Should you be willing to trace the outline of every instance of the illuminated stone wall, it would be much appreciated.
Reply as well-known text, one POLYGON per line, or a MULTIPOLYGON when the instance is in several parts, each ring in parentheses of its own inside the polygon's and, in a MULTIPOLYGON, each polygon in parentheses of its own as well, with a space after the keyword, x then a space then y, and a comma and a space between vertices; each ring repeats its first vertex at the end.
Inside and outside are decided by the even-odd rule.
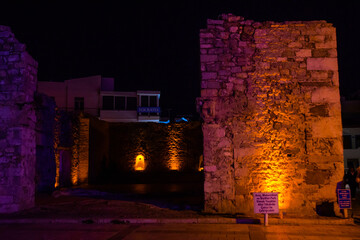
POLYGON ((199 171, 199 163, 202 153, 202 134, 200 122, 178 123, 170 124, 148 123, 111 123, 92 118, 90 120, 90 146, 89 179, 91 183, 122 181, 129 176, 143 176, 148 175, 174 172, 185 173, 193 173, 199 171))
POLYGON ((170 124, 148 123, 114 123, 110 125, 110 161, 114 163, 114 168, 121 172, 135 172, 136 157, 141 154, 144 158, 145 166, 144 172, 148 173, 176 171, 181 172, 197 172, 199 167, 199 161, 202 151, 202 141, 201 126, 199 122, 191 122, 187 123, 176 123, 170 124))
POLYGON ((24 44, 19 43, 8 26, 0 26, 0 213, 8 213, 17 211, 34 206, 35 181, 35 154, 36 148, 35 125, 36 119, 34 107, 34 93, 36 89, 37 73, 37 62, 26 52, 24 44))
POLYGON ((54 135, 54 146, 56 170, 55 183, 55 187, 61 187, 81 184, 88 182, 89 166, 89 133, 90 119, 79 113, 72 112, 58 111, 55 118, 54 135))
MULTIPOLYGON (((325 21, 289 22, 278 23, 272 22, 256 22, 237 16, 223 14, 219 20, 208 20, 206 29, 200 31, 200 56, 202 76, 201 87, 201 96, 198 100, 198 107, 204 121, 203 128, 204 139, 205 211, 223 213, 253 213, 252 192, 279 192, 279 207, 285 214, 312 215, 316 213, 316 207, 324 203, 336 202, 336 185, 343 177, 343 158, 338 71, 335 28, 325 21)), ((338 213, 336 203, 334 212, 338 213)))
POLYGON ((89 134, 90 122, 89 118, 80 118, 79 121, 80 121, 79 130, 79 142, 78 146, 79 156, 79 164, 78 179, 78 183, 86 183, 88 182, 89 162, 89 134))

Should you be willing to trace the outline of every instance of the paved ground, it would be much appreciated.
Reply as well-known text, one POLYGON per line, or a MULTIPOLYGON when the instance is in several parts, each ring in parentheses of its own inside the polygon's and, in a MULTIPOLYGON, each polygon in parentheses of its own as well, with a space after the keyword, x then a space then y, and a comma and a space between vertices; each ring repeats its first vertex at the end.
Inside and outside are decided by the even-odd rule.
POLYGON ((227 239, 243 239, 260 240, 267 239, 271 240, 280 239, 284 240, 291 239, 331 239, 348 240, 360 239, 360 228, 357 226, 331 226, 327 225, 305 226, 270 226, 266 227, 258 225, 226 224, 122 224, 118 225, 114 224, 18 224, 7 224, 5 225, 0 225, 0 239, 13 240, 25 239, 28 240, 60 240, 64 239, 69 240, 115 240, 119 239, 130 240, 140 239, 183 240, 190 240, 194 239, 198 240, 227 239))
MULTIPOLYGON (((116 186, 105 185, 106 189, 100 186, 85 187, 73 189, 66 189, 54 192, 52 195, 44 194, 38 195, 36 199, 36 207, 14 214, 0 214, 0 224, 19 223, 134 223, 138 224, 147 223, 194 223, 198 224, 213 223, 243 223, 241 224, 251 223, 255 224, 263 223, 263 215, 250 216, 238 215, 216 215, 206 214, 201 211, 202 195, 198 192, 197 187, 191 187, 188 185, 164 184, 160 187, 153 184, 138 184, 130 187, 130 185, 116 186)), ((270 215, 269 220, 269 224, 290 224, 294 225, 329 224, 343 225, 354 224, 354 218, 344 219, 336 217, 323 217, 303 218, 284 216, 283 220, 276 215, 270 215)), ((350 217, 360 216, 360 201, 353 201, 353 208, 349 213, 350 217)))

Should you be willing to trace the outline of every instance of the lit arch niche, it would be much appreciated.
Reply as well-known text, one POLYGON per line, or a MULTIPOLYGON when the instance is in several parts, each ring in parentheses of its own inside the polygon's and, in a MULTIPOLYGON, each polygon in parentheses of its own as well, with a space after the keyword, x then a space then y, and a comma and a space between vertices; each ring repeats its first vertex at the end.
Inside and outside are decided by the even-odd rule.
POLYGON ((137 171, 141 171, 145 170, 145 165, 144 156, 140 154, 141 155, 137 155, 136 157, 135 166, 135 170, 137 171))

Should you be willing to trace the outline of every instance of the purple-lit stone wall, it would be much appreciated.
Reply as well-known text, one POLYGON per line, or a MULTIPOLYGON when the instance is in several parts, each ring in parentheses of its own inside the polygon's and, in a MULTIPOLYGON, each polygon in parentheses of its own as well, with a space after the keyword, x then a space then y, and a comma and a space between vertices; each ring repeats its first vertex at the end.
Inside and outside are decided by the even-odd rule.
POLYGON ((200 31, 200 56, 202 77, 201 86, 201 96, 198 100, 198 108, 203 119, 205 190, 205 211, 221 213, 253 213, 253 203, 252 192, 279 192, 279 208, 283 214, 315 215, 323 205, 334 206, 330 211, 340 214, 336 201, 336 186, 343 178, 343 163, 342 134, 335 27, 325 21, 271 22, 257 22, 229 14, 222 14, 219 20, 208 20, 206 29, 200 31))
POLYGON ((26 52, 24 44, 19 43, 9 27, 5 26, 0 26, 0 213, 7 213, 17 211, 34 206, 35 180, 35 154, 36 148, 35 125, 36 119, 34 107, 34 93, 36 89, 37 73, 37 62, 26 52))

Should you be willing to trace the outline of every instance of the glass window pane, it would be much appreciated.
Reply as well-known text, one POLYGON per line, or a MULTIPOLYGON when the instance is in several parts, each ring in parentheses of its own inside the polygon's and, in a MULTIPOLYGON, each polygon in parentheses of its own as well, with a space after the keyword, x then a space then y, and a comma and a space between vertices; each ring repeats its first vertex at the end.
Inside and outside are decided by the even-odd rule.
POLYGON ((141 96, 141 107, 149 107, 148 96, 141 96))
POLYGON ((119 96, 121 97, 115 97, 115 109, 118 110, 125 110, 125 97, 119 96))
POLYGON ((103 110, 113 110, 114 108, 114 97, 112 96, 103 96, 103 110))
POLYGON ((157 96, 150 96, 150 107, 157 107, 157 96))
POLYGON ((82 97, 75 97, 74 102, 74 109, 77 110, 84 110, 84 98, 82 97))
POLYGON ((127 108, 125 109, 130 110, 137 110, 137 98, 135 97, 127 97, 127 108))
POLYGON ((356 149, 360 147, 360 135, 356 135, 355 138, 355 147, 356 149))
POLYGON ((344 135, 343 138, 343 145, 344 149, 350 149, 352 148, 351 139, 351 135, 344 135))

